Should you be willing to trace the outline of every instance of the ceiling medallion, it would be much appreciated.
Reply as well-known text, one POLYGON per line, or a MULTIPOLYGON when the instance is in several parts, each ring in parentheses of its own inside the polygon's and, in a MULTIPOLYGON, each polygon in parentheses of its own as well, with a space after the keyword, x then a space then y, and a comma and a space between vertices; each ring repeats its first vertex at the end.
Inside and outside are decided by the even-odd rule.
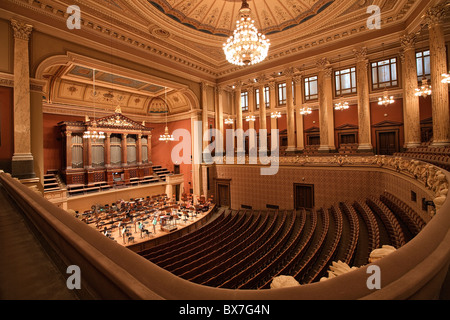
POLYGON ((236 65, 243 66, 256 64, 264 60, 267 56, 270 42, 265 36, 258 32, 257 28, 254 25, 254 20, 251 19, 250 15, 251 11, 246 0, 242 0, 242 8, 239 10, 240 18, 236 23, 236 28, 233 35, 224 43, 223 48, 228 62, 236 65))

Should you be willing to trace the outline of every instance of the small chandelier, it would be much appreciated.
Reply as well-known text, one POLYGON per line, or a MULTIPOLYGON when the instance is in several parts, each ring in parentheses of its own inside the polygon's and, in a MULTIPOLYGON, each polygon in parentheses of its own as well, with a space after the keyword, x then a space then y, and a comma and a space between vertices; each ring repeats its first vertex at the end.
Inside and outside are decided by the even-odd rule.
POLYGON ((443 83, 448 83, 446 84, 450 83, 450 72, 448 73, 446 73, 442 74, 443 79, 440 81, 443 83))
POLYGON ((335 110, 342 111, 348 109, 349 109, 348 101, 347 103, 346 101, 344 102, 340 101, 339 103, 335 104, 335 110))
POLYGON ((300 109, 300 114, 303 115, 308 115, 312 113, 312 112, 311 108, 307 108, 305 107, 300 109))
POLYGON ((419 96, 426 97, 432 93, 431 87, 432 86, 428 84, 428 79, 425 77, 423 77, 422 82, 422 84, 420 88, 416 88, 415 91, 415 96, 421 97, 419 96))
POLYGON ((264 60, 267 56, 270 44, 269 40, 265 38, 265 36, 258 32, 257 28, 254 26, 254 22, 250 17, 251 11, 247 2, 247 0, 242 0, 242 6, 239 11, 240 19, 236 23, 236 28, 233 35, 224 43, 223 48, 227 59, 230 63, 241 66, 256 64, 264 60))
POLYGON ((271 118, 275 118, 273 119, 277 118, 281 118, 281 113, 279 112, 272 112, 271 114, 271 118))
MULTIPOLYGON (((95 84, 95 75, 96 69, 93 69, 93 94, 94 114, 94 119, 91 124, 91 126, 93 130, 92 132, 88 130, 84 131, 83 136, 84 139, 90 139, 94 141, 101 139, 105 139, 105 133, 101 131, 97 131, 97 124, 95 118, 95 111, 96 107, 95 102, 95 98, 97 94, 95 84)), ((88 118, 86 115, 86 120, 88 120, 88 118)))
POLYGON ((169 134, 168 126, 166 125, 165 129, 165 133, 161 135, 160 136, 159 141, 163 141, 167 143, 170 141, 174 141, 174 139, 173 135, 169 134))
POLYGON ((105 139, 105 135, 104 132, 100 131, 97 131, 97 125, 95 121, 93 121, 92 126, 93 131, 92 132, 90 131, 89 130, 84 132, 83 137, 85 139, 91 139, 95 141, 101 139, 105 139))
POLYGON ((234 122, 232 118, 229 118, 225 119, 225 124, 232 125, 234 122))
POLYGON ((246 121, 248 122, 252 121, 256 121, 255 116, 253 115, 249 116, 246 116, 246 121))
POLYGON ((390 104, 394 103, 395 101, 393 96, 389 96, 388 93, 387 89, 386 91, 384 91, 382 99, 380 96, 378 99, 378 105, 382 105, 387 106, 390 104))
POLYGON ((166 123, 165 130, 164 134, 161 134, 159 138, 159 141, 163 141, 167 143, 170 141, 174 141, 174 139, 173 135, 169 134, 169 132, 167 122, 168 112, 169 112, 167 103, 166 90, 166 86, 165 89, 165 97, 164 101, 167 107, 166 118, 166 123))

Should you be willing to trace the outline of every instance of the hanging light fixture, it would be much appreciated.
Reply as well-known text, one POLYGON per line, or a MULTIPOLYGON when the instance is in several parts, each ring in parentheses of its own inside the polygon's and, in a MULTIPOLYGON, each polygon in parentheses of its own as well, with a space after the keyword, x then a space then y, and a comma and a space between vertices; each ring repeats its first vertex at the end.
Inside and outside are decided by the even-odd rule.
MULTIPOLYGON (((348 109, 349 109, 349 105, 347 101, 342 101, 342 87, 340 73, 339 74, 339 78, 340 92, 340 101, 336 104, 335 105, 335 110, 342 111, 348 109)), ((339 54, 339 72, 342 70, 341 69, 341 57, 339 54)))
POLYGON ((229 118, 225 119, 225 124, 232 125, 234 122, 232 118, 229 118))
MULTIPOLYGON (((426 97, 432 93, 431 86, 432 85, 428 84, 428 80, 425 75, 425 66, 423 66, 422 71, 423 75, 422 80, 422 84, 420 87, 415 89, 415 96, 426 98, 426 97)), ((422 59, 425 59, 423 58, 423 54, 425 47, 425 45, 421 51, 422 53, 422 59)))
POLYGON ((273 119, 277 118, 281 118, 281 112, 272 112, 271 114, 271 118, 275 118, 273 119))
MULTIPOLYGON (((388 106, 389 105, 395 102, 394 97, 388 95, 388 91, 385 83, 385 90, 383 93, 383 97, 379 97, 378 100, 378 105, 388 106)), ((384 43, 382 43, 383 49, 383 59, 385 59, 384 48, 384 43)))
POLYGON ((443 83, 448 83, 446 84, 450 83, 450 70, 449 73, 446 73, 442 74, 443 79, 440 81, 443 83))
POLYGON ((236 23, 236 28, 233 35, 224 43, 223 48, 227 59, 230 63, 241 66, 256 64, 264 60, 267 56, 270 42, 265 36, 258 32, 257 28, 254 26, 254 22, 250 16, 251 11, 247 2, 247 0, 242 0, 242 5, 239 11, 240 19, 236 23))
POLYGON ((311 108, 308 108, 304 107, 300 109, 300 114, 303 115, 308 115, 312 113, 312 112, 311 108))
POLYGON ((415 96, 421 96, 425 98, 429 95, 431 95, 432 94, 431 85, 428 84, 428 79, 424 76, 422 79, 422 84, 420 88, 416 88, 415 91, 415 96))
POLYGON ((246 120, 247 122, 254 121, 252 122, 256 121, 255 116, 253 115, 249 116, 246 116, 246 120))
POLYGON ((165 89, 165 96, 164 103, 165 103, 167 107, 166 118, 166 123, 165 130, 164 134, 160 135, 159 141, 163 141, 167 143, 170 141, 174 141, 174 139, 173 135, 169 134, 168 126, 167 122, 168 112, 169 112, 167 103, 166 90, 166 86, 165 89))
POLYGON ((101 131, 97 131, 97 125, 95 116, 96 102, 95 98, 97 94, 95 84, 95 75, 96 69, 93 69, 93 94, 94 114, 94 119, 91 123, 92 133, 90 130, 86 130, 83 135, 84 140, 85 139, 91 139, 95 141, 99 139, 105 139, 105 133, 101 131))

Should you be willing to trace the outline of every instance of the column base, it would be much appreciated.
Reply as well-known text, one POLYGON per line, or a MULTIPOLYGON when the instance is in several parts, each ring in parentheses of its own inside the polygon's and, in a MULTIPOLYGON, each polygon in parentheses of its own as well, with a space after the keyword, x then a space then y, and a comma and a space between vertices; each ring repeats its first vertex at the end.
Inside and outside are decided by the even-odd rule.
POLYGON ((373 153, 373 146, 370 144, 362 144, 358 145, 358 147, 357 152, 360 153, 366 153, 368 152, 373 153))
POLYGON ((407 142, 409 143, 405 143, 404 147, 405 149, 414 148, 420 146, 420 142, 407 142))
POLYGON ((320 153, 332 153, 336 152, 336 149, 333 147, 325 145, 321 145, 318 149, 317 151, 320 153))
POLYGON ((11 165, 11 176, 20 179, 29 179, 37 177, 34 171, 34 159, 32 154, 14 154, 12 158, 11 165))
POLYGON ((297 151, 296 147, 287 147, 285 151, 288 152, 296 152, 297 151))
POLYGON ((434 142, 430 144, 430 147, 443 147, 450 146, 450 141, 432 141, 434 142))

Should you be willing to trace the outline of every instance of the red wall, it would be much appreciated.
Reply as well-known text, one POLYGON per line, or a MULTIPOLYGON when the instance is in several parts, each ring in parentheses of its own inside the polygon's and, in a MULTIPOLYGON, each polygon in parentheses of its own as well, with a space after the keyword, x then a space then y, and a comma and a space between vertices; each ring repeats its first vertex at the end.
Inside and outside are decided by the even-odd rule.
MULTIPOLYGON (((399 147, 402 148, 404 144, 404 129, 403 122, 404 124, 403 113, 403 99, 396 99, 394 103, 390 105, 386 106, 381 106, 376 102, 371 103, 371 124, 372 126, 380 123, 384 121, 390 121, 400 123, 402 124, 399 131, 399 147)), ((376 130, 381 128, 372 128, 372 144, 376 150, 377 139, 376 141, 376 130)))
POLYGON ((11 172, 11 161, 14 151, 14 139, 13 120, 13 88, 5 87, 0 87, 0 169, 7 172, 11 172))
MULTIPOLYGON (((145 124, 149 127, 153 127, 152 134, 152 159, 153 165, 159 165, 171 171, 175 170, 174 169, 174 164, 171 158, 171 153, 174 146, 175 146, 182 141, 175 141, 166 143, 159 140, 160 135, 164 133, 166 123, 160 124, 145 124)), ((191 174, 192 166, 189 164, 180 163, 180 173, 184 174, 185 191, 188 192, 192 187, 192 172, 191 174)), ((191 119, 169 122, 168 125, 169 133, 172 134, 174 130, 179 129, 187 129, 191 134, 191 119)))

